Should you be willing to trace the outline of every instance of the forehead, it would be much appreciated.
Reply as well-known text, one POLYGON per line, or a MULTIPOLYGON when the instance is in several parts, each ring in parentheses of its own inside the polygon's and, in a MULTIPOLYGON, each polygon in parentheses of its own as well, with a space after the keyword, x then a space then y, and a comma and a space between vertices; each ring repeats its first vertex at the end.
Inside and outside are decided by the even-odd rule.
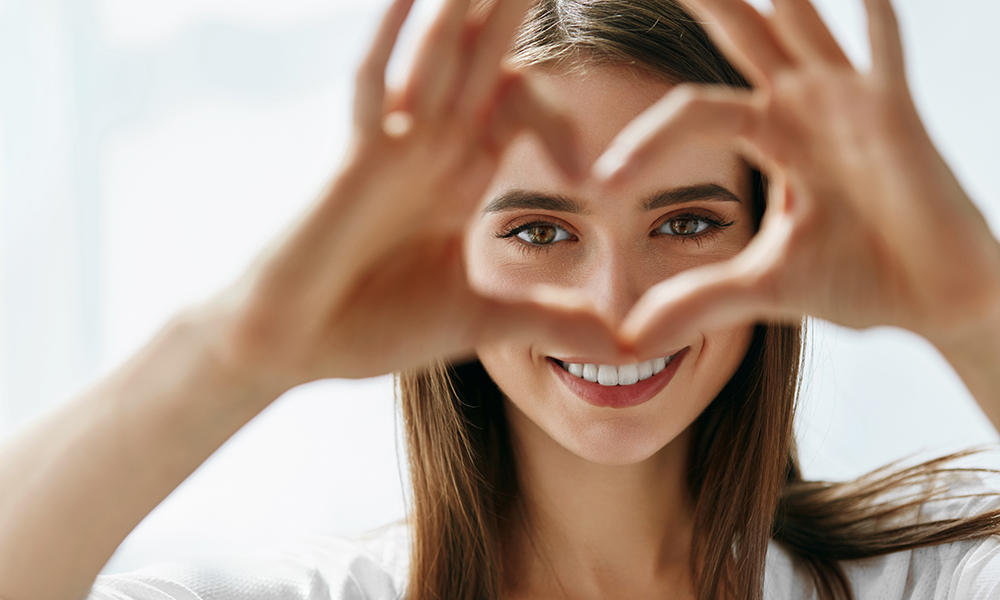
MULTIPOLYGON (((636 117, 660 99, 674 87, 670 82, 623 67, 601 66, 587 69, 583 72, 559 73, 535 69, 531 71, 532 82, 543 97, 566 114, 575 128, 583 158, 589 166, 601 155, 619 132, 636 117)), ((745 175, 744 164, 730 144, 706 143, 690 140, 682 140, 662 158, 663 168, 657 171, 661 181, 650 182, 646 189, 632 191, 636 193, 647 193, 663 186, 679 186, 712 183, 731 186, 745 175)), ((502 159, 488 197, 495 197, 506 190, 521 189, 542 192, 565 193, 567 186, 535 135, 520 135, 509 147, 502 159)), ((574 195, 586 196, 586 190, 574 190, 574 195)))
POLYGON ((652 77, 624 67, 603 66, 572 74, 543 73, 533 74, 533 80, 541 93, 545 98, 563 110, 578 128, 586 157, 595 160, 618 132, 637 116, 671 90, 675 86, 664 80, 652 77))

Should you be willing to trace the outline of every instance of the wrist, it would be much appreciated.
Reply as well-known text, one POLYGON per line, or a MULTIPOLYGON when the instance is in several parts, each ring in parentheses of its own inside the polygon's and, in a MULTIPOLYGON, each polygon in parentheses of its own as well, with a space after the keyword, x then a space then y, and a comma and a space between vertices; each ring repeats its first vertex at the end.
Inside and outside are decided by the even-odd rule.
MULTIPOLYGON (((950 336, 939 336, 931 341, 946 359, 953 363, 957 362, 963 364, 991 363, 1000 357, 1000 316, 978 319, 973 323, 964 332, 950 336)), ((993 363, 994 368, 1000 366, 1000 364, 993 363)))
POLYGON ((237 320, 233 311, 223 308, 225 302, 212 301, 187 308, 175 316, 168 326, 169 333, 196 356, 199 363, 198 376, 222 398, 231 403, 259 410, 299 383, 280 376, 252 360, 252 352, 248 351, 237 331, 237 320))
POLYGON ((959 333, 951 336, 942 336, 932 342, 954 369, 996 428, 1000 431, 1000 297, 994 304, 997 308, 978 317, 959 333))
MULTIPOLYGON (((946 287, 947 295, 940 299, 936 317, 937 322, 933 329, 921 332, 951 362, 976 363, 995 359, 1000 352, 1000 242, 990 233, 985 221, 980 220, 982 235, 975 235, 972 231, 966 238, 977 252, 968 252, 970 263, 960 270, 962 274, 949 280, 946 287)), ((1000 365, 993 363, 994 368, 1000 365)))

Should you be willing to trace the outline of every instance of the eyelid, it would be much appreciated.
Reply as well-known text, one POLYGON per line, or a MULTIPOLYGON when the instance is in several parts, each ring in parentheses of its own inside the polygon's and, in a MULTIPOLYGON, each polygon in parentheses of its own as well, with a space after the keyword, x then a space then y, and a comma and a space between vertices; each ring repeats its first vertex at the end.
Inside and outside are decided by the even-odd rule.
POLYGON ((718 213, 710 208, 698 204, 692 205, 688 205, 676 206, 657 217, 656 222, 661 223, 671 219, 687 216, 695 216, 699 218, 706 217, 721 219, 718 213))
POLYGON ((687 218, 700 219, 713 223, 728 224, 734 223, 736 219, 729 219, 709 209, 695 206, 680 208, 659 217, 654 222, 653 229, 660 228, 666 223, 672 220, 687 218))

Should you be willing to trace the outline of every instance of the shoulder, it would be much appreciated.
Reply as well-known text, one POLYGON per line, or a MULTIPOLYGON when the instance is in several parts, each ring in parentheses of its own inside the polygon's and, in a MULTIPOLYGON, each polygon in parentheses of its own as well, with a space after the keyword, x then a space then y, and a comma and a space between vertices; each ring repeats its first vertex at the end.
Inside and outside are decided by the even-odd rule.
MULTIPOLYGON (((1000 597, 1000 536, 993 535, 902 551, 866 559, 846 561, 841 563, 857 600, 986 600, 1000 597)), ((967 477, 950 482, 947 497, 926 503, 918 516, 920 522, 938 521, 968 517, 1000 509, 1000 496, 995 488, 987 485, 977 477, 967 477)), ((768 548, 765 582, 765 597, 783 600, 816 598, 812 582, 807 572, 797 565, 787 550, 772 542, 768 548)))
POLYGON ((88 600, 233 600, 251 597, 260 600, 394 600, 404 595, 409 553, 409 530, 404 524, 394 524, 353 540, 327 536, 314 536, 296 543, 239 556, 151 566, 127 574, 102 576, 97 579, 88 600))

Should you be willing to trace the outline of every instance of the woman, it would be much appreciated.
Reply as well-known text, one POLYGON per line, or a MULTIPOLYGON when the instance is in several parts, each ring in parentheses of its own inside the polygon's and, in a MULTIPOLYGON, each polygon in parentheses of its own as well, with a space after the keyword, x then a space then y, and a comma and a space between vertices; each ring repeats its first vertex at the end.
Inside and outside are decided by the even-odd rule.
POLYGON ((947 481, 939 463, 842 486, 802 482, 791 437, 802 314, 856 327, 886 324, 909 328, 933 342, 955 367, 996 426, 1000 417, 1000 246, 930 143, 907 93, 896 26, 888 0, 868 0, 874 59, 870 74, 855 71, 806 0, 777 0, 770 18, 738 0, 700 0, 692 5, 736 68, 729 65, 692 18, 671 2, 540 2, 522 24, 528 0, 470 7, 468 0, 448 0, 424 40, 404 90, 385 93, 384 67, 413 0, 396 1, 359 73, 352 152, 317 204, 233 286, 178 317, 122 369, 7 447, 0 460, 0 598, 84 597, 104 562, 136 523, 228 437, 287 388, 313 379, 399 372, 414 488, 411 524, 388 532, 366 554, 328 543, 271 561, 163 570, 98 581, 93 597, 319 597, 504 598, 564 597, 753 598, 770 597, 988 598, 999 571, 995 499, 966 480, 947 481), (511 65, 501 64, 517 31, 511 65), (962 499, 935 503, 943 491, 962 499))

